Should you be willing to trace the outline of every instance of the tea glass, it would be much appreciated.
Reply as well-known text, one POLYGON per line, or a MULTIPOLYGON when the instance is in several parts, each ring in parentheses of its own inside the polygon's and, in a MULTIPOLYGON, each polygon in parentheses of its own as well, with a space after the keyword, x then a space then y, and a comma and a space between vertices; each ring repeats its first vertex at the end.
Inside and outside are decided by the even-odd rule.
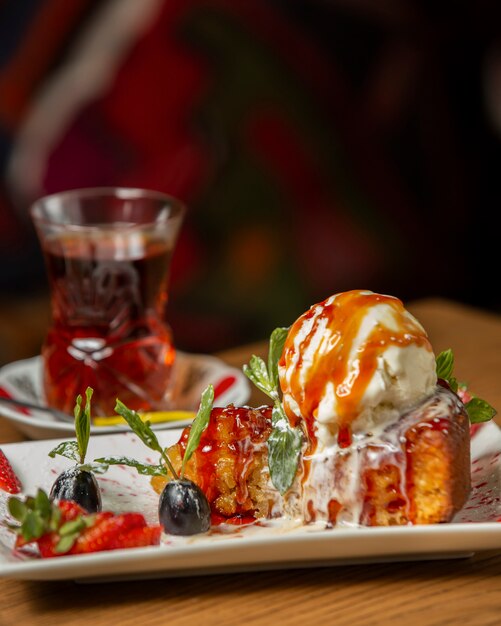
POLYGON ((88 386, 93 389, 92 415, 112 416, 117 397, 133 410, 160 410, 166 407, 175 353, 171 329, 165 318, 171 258, 185 212, 185 206, 176 199, 154 191, 123 188, 89 188, 62 192, 39 199, 31 208, 31 216, 43 250, 49 283, 52 321, 42 347, 43 385, 47 405, 72 414, 77 394, 83 394, 88 386))

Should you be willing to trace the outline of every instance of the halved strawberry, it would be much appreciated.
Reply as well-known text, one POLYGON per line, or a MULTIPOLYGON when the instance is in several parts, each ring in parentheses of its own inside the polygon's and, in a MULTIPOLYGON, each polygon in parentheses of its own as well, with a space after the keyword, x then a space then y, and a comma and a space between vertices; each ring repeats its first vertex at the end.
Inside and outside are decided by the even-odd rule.
POLYGON ((0 448, 0 489, 12 494, 20 493, 21 489, 21 484, 19 479, 16 475, 10 463, 2 450, 0 448))

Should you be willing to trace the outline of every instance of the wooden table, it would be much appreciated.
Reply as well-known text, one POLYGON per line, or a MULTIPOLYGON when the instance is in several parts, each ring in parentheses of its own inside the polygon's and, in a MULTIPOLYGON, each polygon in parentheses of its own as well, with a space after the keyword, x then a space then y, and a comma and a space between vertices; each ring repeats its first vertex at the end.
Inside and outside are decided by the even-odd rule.
MULTIPOLYGON (((93 626, 166 625, 208 626, 274 624, 280 625, 331 624, 338 626, 361 626, 397 624, 442 625, 501 625, 501 551, 478 553, 470 559, 417 562, 357 565, 258 573, 250 573, 144 581, 81 585, 71 582, 22 582, 0 579, 0 626, 52 626, 56 624, 93 626)), ((468 381, 476 393, 501 409, 501 318, 445 301, 427 299, 409 306, 428 331, 436 352, 452 346, 456 356, 456 372, 459 379, 468 381)), ((264 343, 230 351, 221 355, 227 362, 240 366, 252 352, 263 354, 266 349, 264 343)), ((0 442, 20 441, 23 437, 9 424, 0 418, 0 442)), ((264 398, 255 392, 251 402, 261 403, 264 398)))

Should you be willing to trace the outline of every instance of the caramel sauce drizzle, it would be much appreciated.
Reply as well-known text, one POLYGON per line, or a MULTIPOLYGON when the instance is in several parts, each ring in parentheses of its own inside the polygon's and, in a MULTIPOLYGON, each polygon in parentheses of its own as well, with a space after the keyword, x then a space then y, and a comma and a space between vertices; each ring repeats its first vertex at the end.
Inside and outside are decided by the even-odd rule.
POLYGON ((293 324, 287 338, 280 363, 283 368, 292 361, 295 351, 299 351, 297 363, 288 383, 282 376, 283 392, 291 394, 298 404, 301 416, 294 415, 287 403, 285 409, 292 423, 297 424, 301 417, 305 420, 311 444, 315 439, 315 420, 319 404, 326 391, 326 385, 333 382, 337 404, 336 411, 339 432, 342 436, 341 447, 346 447, 350 442, 351 423, 359 416, 361 402, 368 385, 377 368, 377 359, 391 344, 403 347, 414 344, 432 349, 426 335, 421 328, 406 312, 401 301, 394 297, 356 290, 340 294, 329 302, 329 299, 311 308, 293 324), (357 356, 354 360, 351 353, 362 324, 370 309, 379 303, 391 307, 398 330, 390 329, 377 322, 357 350, 357 356), (324 332, 305 377, 302 356, 310 347, 318 332, 324 332), (297 335, 303 332, 303 325, 313 318, 313 325, 298 347, 294 345, 297 335))

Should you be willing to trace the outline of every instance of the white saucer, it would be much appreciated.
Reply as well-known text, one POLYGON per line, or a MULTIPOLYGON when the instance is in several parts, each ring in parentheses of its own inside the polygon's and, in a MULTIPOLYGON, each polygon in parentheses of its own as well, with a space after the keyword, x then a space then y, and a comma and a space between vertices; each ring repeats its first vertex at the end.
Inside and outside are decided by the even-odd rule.
MULTIPOLYGON (((216 357, 211 356, 185 353, 178 351, 173 373, 173 385, 171 395, 173 409, 196 411, 199 405, 201 393, 210 382, 215 386, 215 406, 225 406, 231 403, 242 406, 250 397, 250 386, 248 380, 240 370, 230 367, 216 357)), ((0 395, 6 395, 18 400, 34 403, 45 406, 42 388, 42 358, 39 356, 28 359, 14 362, 0 368, 0 395)), ((23 434, 32 439, 46 439, 75 435, 73 424, 59 421, 48 413, 40 411, 23 409, 0 404, 0 415, 11 421, 23 434)), ((91 426, 92 434, 114 433, 129 429, 128 426, 91 426)), ((172 426, 172 422, 152 425, 156 430, 172 426)), ((176 422, 176 427, 183 427, 190 423, 190 420, 176 422)))

